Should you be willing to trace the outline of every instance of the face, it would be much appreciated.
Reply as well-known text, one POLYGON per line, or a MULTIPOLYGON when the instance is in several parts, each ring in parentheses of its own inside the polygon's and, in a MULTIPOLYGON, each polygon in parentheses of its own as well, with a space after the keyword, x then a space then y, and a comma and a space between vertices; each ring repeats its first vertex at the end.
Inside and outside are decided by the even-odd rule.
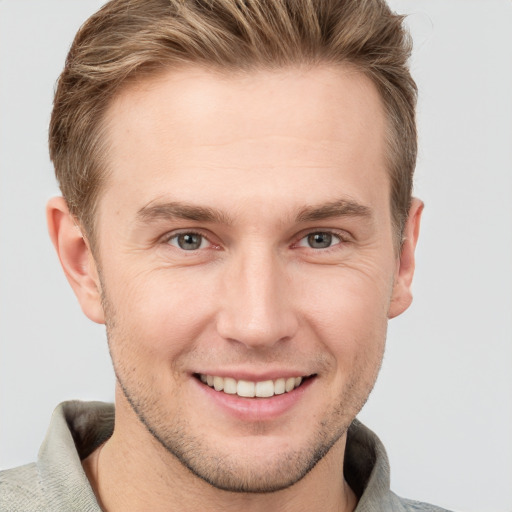
POLYGON ((337 446, 373 387, 383 355, 388 317, 401 312, 396 309, 398 258, 393 242, 389 182, 385 165, 385 119, 377 91, 365 77, 348 68, 322 68, 256 72, 229 76, 195 68, 185 68, 130 87, 115 100, 107 115, 110 173, 98 205, 96 257, 110 347, 122 400, 117 405, 122 421, 136 421, 145 433, 200 477, 218 488, 240 491, 270 491, 284 488, 300 480, 333 446, 337 446))

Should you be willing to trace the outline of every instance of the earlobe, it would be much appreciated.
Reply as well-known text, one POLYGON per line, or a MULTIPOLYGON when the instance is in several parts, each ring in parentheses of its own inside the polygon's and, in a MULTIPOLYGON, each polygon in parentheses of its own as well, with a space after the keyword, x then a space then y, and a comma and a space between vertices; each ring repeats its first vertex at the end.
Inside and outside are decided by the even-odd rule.
POLYGON ((101 287, 96 264, 87 241, 84 237, 80 228, 77 224, 74 217, 70 214, 66 201, 61 197, 56 197, 49 200, 46 210, 49 234, 57 253, 64 272, 86 316, 97 323, 104 323, 104 316, 101 299, 101 287))
POLYGON ((410 305, 412 301, 412 295, 411 288, 415 267, 415 250, 419 235, 421 215, 424 207, 423 202, 416 198, 413 198, 404 230, 404 240, 401 249, 397 272, 395 278, 391 303, 388 313, 388 317, 392 318, 397 316, 404 312, 410 305))

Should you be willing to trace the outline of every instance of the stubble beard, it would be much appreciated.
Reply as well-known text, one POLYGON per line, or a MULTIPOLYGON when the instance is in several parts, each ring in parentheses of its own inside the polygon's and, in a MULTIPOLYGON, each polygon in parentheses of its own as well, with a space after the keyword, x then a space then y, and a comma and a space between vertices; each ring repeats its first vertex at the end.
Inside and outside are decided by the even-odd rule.
MULTIPOLYGON (((235 454, 231 453, 224 453, 216 447, 210 445, 199 435, 195 435, 192 428, 179 409, 169 419, 169 412, 164 410, 166 399, 158 397, 150 382, 143 383, 135 377, 132 382, 120 358, 116 358, 115 339, 122 340, 126 337, 116 324, 116 314, 111 304, 104 294, 102 299, 105 315, 109 348, 118 384, 126 400, 141 423, 151 435, 165 450, 169 454, 176 459, 195 476, 217 489, 237 493, 271 493, 289 488, 304 478, 326 455, 347 431, 353 419, 365 403, 374 385, 381 364, 376 367, 375 375, 371 383, 366 384, 367 392, 353 394, 354 389, 360 388, 360 383, 349 383, 339 400, 317 425, 316 429, 302 447, 277 454, 269 452, 267 461, 255 463, 248 454, 243 452, 243 448, 235 454)), ((344 461, 339 460, 340 468, 344 461)), ((203 428, 208 428, 207 421, 203 428)))
POLYGON ((207 443, 199 436, 191 434, 192 430, 186 420, 183 420, 178 410, 172 424, 159 422, 158 418, 167 417, 156 408, 149 411, 142 393, 135 399, 132 390, 127 390, 118 376, 118 382, 126 399, 142 424, 167 452, 174 457, 195 476, 217 489, 237 493, 271 493, 289 488, 306 476, 345 433, 348 425, 329 435, 319 431, 314 435, 311 443, 307 443, 307 448, 301 451, 295 450, 280 454, 269 453, 266 461, 255 464, 248 454, 242 452, 243 446, 237 454, 226 453, 207 443))

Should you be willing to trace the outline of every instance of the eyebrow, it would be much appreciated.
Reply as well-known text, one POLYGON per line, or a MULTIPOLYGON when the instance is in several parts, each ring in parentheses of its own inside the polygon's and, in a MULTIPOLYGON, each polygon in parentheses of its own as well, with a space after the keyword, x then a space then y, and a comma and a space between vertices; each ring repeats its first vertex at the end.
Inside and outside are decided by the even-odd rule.
POLYGON ((323 220, 331 218, 344 217, 361 217, 371 219, 373 216, 373 210, 369 207, 348 199, 342 199, 322 204, 318 206, 309 206, 301 210, 297 216, 296 221, 299 223, 323 220))
POLYGON ((161 203, 151 203, 138 210, 136 217, 138 221, 147 223, 162 220, 167 220, 178 219, 202 222, 217 223, 230 225, 232 222, 229 216, 218 210, 206 207, 188 204, 180 202, 165 202, 161 203))
MULTIPOLYGON (((170 220, 177 219, 231 225, 233 224, 232 219, 222 211, 212 208, 174 201, 169 202, 149 203, 138 210, 136 217, 139 222, 149 223, 161 220, 170 220)), ((348 199, 342 199, 322 204, 317 206, 313 205, 301 209, 296 217, 296 223, 302 223, 323 220, 331 218, 348 217, 354 217, 373 218, 372 209, 364 205, 348 199)))

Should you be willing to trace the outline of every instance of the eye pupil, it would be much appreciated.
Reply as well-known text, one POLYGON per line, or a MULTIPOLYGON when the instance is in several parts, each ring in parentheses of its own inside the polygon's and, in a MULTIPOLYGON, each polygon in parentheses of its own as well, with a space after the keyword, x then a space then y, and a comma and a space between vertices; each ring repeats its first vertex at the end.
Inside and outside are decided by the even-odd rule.
POLYGON ((321 232, 317 233, 313 233, 308 236, 308 243, 310 247, 315 248, 327 248, 331 246, 332 242, 332 235, 329 233, 324 233, 321 232))
POLYGON ((202 236, 197 234, 191 233, 187 233, 178 235, 177 240, 179 247, 184 250, 195 250, 201 247, 202 240, 202 236))

